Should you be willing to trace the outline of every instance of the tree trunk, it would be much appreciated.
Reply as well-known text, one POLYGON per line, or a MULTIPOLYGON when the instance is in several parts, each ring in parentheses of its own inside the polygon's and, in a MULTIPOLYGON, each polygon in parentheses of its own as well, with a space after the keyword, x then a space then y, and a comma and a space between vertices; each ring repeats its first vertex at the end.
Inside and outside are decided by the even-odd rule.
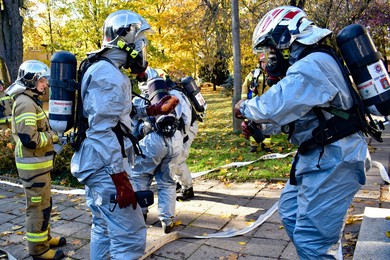
POLYGON ((4 62, 8 70, 10 77, 11 82, 15 81, 17 77, 18 69, 23 59, 23 41, 22 30, 23 18, 20 14, 19 9, 22 5, 24 1, 6 0, 2 1, 3 8, 0 12, 0 21, 1 25, 0 38, 0 57, 4 62))
MULTIPOLYGON (((233 46, 233 51, 234 73, 234 89, 232 101, 232 110, 233 112, 235 104, 241 99, 241 63, 240 38, 239 23, 238 0, 232 0, 232 24, 233 46)), ((240 124, 242 120, 235 119, 234 113, 232 113, 233 121, 233 128, 234 132, 240 131, 240 124)))

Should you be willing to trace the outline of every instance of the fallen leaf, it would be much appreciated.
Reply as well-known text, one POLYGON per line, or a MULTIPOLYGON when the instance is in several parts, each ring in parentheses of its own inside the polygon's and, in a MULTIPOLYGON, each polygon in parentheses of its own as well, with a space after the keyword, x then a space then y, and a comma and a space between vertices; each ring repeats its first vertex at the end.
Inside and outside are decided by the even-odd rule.
POLYGON ((10 234, 13 234, 15 232, 11 231, 4 231, 0 233, 0 237, 6 236, 10 234))
POLYGON ((353 235, 350 233, 345 233, 344 236, 345 240, 349 240, 353 238, 353 235))
POLYGON ((24 226, 17 225, 15 226, 14 227, 13 225, 12 230, 16 230, 21 228, 24 226))
POLYGON ((2 195, 0 195, 0 199, 6 198, 6 196, 2 195))
POLYGON ((361 221, 363 218, 363 214, 359 214, 355 215, 348 215, 346 219, 345 224, 348 225, 352 224, 358 221, 361 221))
POLYGON ((51 221, 56 222, 60 220, 62 218, 59 216, 55 216, 51 218, 51 221))
POLYGON ((77 239, 75 239, 71 241, 70 244, 74 245, 78 245, 81 244, 81 240, 77 239))
POLYGON ((248 243, 244 242, 238 242, 239 245, 246 245, 248 243))
POLYGON ((386 231, 386 233, 385 233, 388 238, 390 238, 390 231, 386 231))
POLYGON ((17 231, 16 234, 19 235, 24 235, 25 234, 24 231, 17 231))

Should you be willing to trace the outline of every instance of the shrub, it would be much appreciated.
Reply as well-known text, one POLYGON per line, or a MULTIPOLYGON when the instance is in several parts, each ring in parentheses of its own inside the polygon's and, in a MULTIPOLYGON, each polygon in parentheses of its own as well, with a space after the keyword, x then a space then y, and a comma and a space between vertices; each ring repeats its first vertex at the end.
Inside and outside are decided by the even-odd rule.
POLYGON ((14 151, 15 143, 12 136, 10 128, 5 130, 0 130, 0 175, 6 174, 15 175, 17 176, 17 172, 15 162, 14 155, 14 151))

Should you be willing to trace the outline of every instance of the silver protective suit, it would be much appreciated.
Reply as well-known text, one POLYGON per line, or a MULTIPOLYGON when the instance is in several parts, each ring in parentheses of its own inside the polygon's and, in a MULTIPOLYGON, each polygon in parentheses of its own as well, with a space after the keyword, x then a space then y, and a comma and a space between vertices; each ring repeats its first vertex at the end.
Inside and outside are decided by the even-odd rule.
MULTIPOLYGON (((296 173, 297 185, 293 186, 288 182, 283 190, 279 203, 279 211, 282 222, 288 234, 295 246, 300 259, 336 259, 333 249, 337 248, 347 210, 355 194, 365 182, 365 172, 370 168, 370 157, 363 134, 359 132, 325 146, 321 156, 321 148, 314 149, 303 155, 298 154, 294 159, 296 163, 296 173)), ((294 144, 298 145, 312 137, 312 130, 318 126, 318 121, 313 111, 313 107, 324 107, 333 106, 340 109, 346 109, 351 107, 352 103, 347 86, 336 62, 332 57, 324 53, 315 52, 297 61, 289 68, 285 77, 261 96, 242 103, 240 110, 244 117, 259 123, 272 123, 278 128, 291 122, 295 122, 295 128, 290 141, 294 144)), ((325 116, 329 119, 330 115, 324 111, 325 116)), ((291 52, 292 58, 298 54, 291 52)))
POLYGON ((126 153, 128 158, 124 159, 121 152, 121 145, 112 129, 121 121, 123 130, 130 132, 132 127, 130 116, 131 106, 131 85, 128 77, 118 69, 125 58, 126 53, 117 49, 110 49, 102 55, 111 60, 113 64, 105 60, 101 60, 95 63, 88 69, 83 78, 81 89, 84 110, 84 114, 88 119, 89 127, 86 133, 87 137, 83 142, 79 151, 75 152, 71 162, 71 172, 86 188, 87 204, 90 208, 92 213, 92 223, 90 249, 90 259, 139 259, 144 253, 146 238, 146 228, 141 209, 138 205, 135 211, 131 206, 121 209, 117 206, 113 212, 109 212, 110 202, 110 195, 116 193, 116 189, 109 174, 125 171, 129 174, 131 169, 127 160, 132 158, 132 145, 129 139, 124 139, 126 153))
MULTIPOLYGON (((136 132, 142 132, 146 134, 139 143, 145 157, 136 156, 131 178, 134 182, 134 187, 136 191, 149 190, 154 177, 157 185, 158 207, 158 218, 168 226, 172 224, 174 220, 176 204, 176 184, 174 180, 174 175, 182 149, 183 145, 183 136, 180 130, 176 130, 172 137, 166 137, 157 132, 154 124, 155 118, 146 116, 139 119, 136 132)), ((176 121, 182 116, 182 107, 180 103, 175 108, 176 121)), ((138 98, 133 102, 140 106, 145 106, 145 100, 138 98)), ((143 207, 143 213, 146 214, 149 210, 143 207)))
POLYGON ((182 187, 185 190, 193 187, 192 178, 191 174, 186 163, 186 161, 189 155, 191 145, 198 131, 198 121, 195 120, 192 124, 192 106, 189 100, 185 94, 181 91, 174 89, 170 91, 170 94, 176 96, 179 100, 182 107, 182 116, 184 124, 184 128, 182 131, 184 140, 183 148, 178 160, 178 165, 175 172, 175 179, 182 187))

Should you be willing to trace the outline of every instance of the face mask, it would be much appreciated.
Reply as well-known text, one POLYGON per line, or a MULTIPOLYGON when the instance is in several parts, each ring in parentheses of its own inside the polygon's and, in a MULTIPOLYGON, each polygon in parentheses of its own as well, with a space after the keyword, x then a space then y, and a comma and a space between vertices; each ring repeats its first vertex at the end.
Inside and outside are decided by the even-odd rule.
POLYGON ((129 53, 127 56, 126 62, 123 66, 123 68, 128 69, 130 69, 131 73, 134 74, 139 74, 145 71, 148 65, 148 63, 143 61, 141 57, 138 54, 134 59, 129 53))
POLYGON ((288 68, 290 67, 288 56, 287 54, 283 55, 282 54, 280 50, 271 51, 273 52, 268 55, 268 57, 266 65, 266 71, 269 75, 277 78, 285 76, 288 68))
POLYGON ((123 68, 128 69, 130 69, 132 74, 139 74, 145 71, 148 65, 147 61, 146 60, 146 45, 144 41, 139 41, 135 44, 128 44, 124 41, 123 40, 119 40, 117 44, 119 48, 127 53, 127 56, 125 64, 124 63, 123 68))

